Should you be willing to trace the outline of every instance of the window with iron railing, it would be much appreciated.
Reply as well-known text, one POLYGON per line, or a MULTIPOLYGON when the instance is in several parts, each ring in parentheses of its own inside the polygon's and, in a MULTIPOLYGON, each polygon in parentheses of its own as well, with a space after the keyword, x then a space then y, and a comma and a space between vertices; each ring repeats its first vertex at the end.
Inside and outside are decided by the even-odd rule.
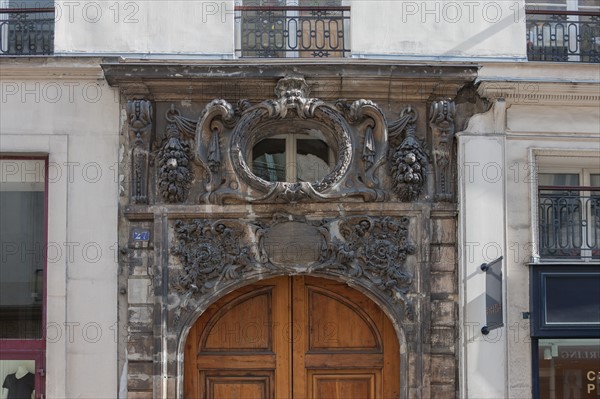
POLYGON ((539 232, 539 253, 541 258, 552 259, 600 259, 600 173, 539 173, 538 178, 539 232))
POLYGON ((0 55, 7 56, 25 56, 48 55, 53 54, 54 48, 55 13, 54 4, 31 0, 10 0, 5 8, 6 2, 0 2, 0 55))
POLYGON ((527 30, 526 34, 528 58, 531 61, 575 62, 600 63, 600 3, 596 0, 526 0, 527 30))
POLYGON ((238 33, 236 51, 239 57, 280 58, 290 57, 303 58, 330 58, 343 57, 349 54, 350 50, 347 46, 350 15, 350 7, 341 5, 341 0, 246 0, 236 7, 236 25, 238 33))

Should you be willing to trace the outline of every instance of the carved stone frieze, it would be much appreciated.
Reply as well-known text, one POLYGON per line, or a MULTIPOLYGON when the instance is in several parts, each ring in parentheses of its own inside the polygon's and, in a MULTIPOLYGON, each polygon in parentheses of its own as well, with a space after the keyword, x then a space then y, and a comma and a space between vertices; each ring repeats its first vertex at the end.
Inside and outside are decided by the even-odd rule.
POLYGON ((391 124, 389 128, 390 144, 388 154, 388 161, 391 177, 392 175, 392 188, 403 202, 409 202, 417 199, 425 186, 427 175, 428 161, 428 157, 421 143, 416 137, 416 123, 418 116, 417 112, 409 106, 403 110, 400 115, 400 119, 391 124))
POLYGON ((383 299, 399 307, 408 321, 413 319, 413 310, 409 295, 413 278, 406 265, 407 257, 417 252, 409 237, 409 218, 358 216, 332 220, 308 220, 303 217, 277 213, 272 220, 260 220, 250 223, 234 220, 218 220, 214 221, 199 219, 176 221, 174 227, 174 243, 170 252, 177 257, 181 265, 172 278, 171 285, 182 297, 176 312, 178 320, 182 311, 190 311, 203 295, 211 295, 227 287, 261 275, 302 274, 319 274, 338 277, 379 293, 383 299))
POLYGON ((180 203, 185 201, 193 176, 190 167, 190 146, 186 141, 180 138, 180 134, 176 124, 172 123, 167 125, 166 137, 157 155, 158 165, 158 188, 162 197, 166 202, 173 203, 180 203))
POLYGON ((455 129, 454 119, 455 115, 455 106, 454 101, 444 100, 434 102, 431 106, 429 121, 432 133, 433 147, 433 159, 435 171, 435 199, 441 201, 452 201, 454 184, 453 157, 452 155, 453 149, 455 129))
POLYGON ((132 203, 137 203, 144 204, 148 203, 148 182, 149 160, 149 153, 153 124, 153 108, 151 102, 146 100, 130 100, 127 104, 127 114, 130 139, 132 143, 131 164, 131 191, 130 195, 132 203))

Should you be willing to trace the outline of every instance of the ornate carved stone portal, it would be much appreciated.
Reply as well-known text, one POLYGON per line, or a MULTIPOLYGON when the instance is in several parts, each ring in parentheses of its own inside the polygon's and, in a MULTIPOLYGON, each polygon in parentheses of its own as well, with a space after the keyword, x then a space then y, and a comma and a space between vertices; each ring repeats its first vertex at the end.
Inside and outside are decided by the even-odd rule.
MULTIPOLYGON (((133 99, 126 103, 127 122, 123 127, 124 158, 122 168, 125 180, 130 180, 129 195, 122 198, 121 240, 121 266, 120 335, 125 341, 130 391, 165 397, 182 397, 182 349, 190 326, 210 304, 239 287, 270 277, 301 274, 339 280, 359 290, 376 302, 389 315, 404 349, 401 355, 403 397, 432 397, 431 392, 410 382, 429 380, 424 377, 436 359, 453 370, 456 341, 446 335, 456 332, 455 303, 456 292, 454 256, 446 260, 438 254, 454 253, 455 235, 453 128, 454 106, 451 100, 406 102, 390 101, 381 106, 367 99, 311 98, 309 84, 301 76, 287 76, 275 82, 274 98, 250 101, 239 98, 197 102, 168 100, 155 93, 154 101, 133 99)), ((447 377, 431 376, 431 381, 453 391, 447 377)))

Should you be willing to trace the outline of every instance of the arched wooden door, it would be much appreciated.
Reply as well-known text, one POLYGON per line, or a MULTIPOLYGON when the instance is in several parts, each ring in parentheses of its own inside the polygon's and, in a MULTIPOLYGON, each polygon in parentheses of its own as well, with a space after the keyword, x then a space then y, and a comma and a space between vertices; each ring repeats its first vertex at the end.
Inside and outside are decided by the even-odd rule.
POLYGON ((190 331, 185 348, 185 365, 184 386, 186 398, 230 399, 235 398, 312 398, 343 399, 399 398, 399 347, 395 330, 387 317, 377 305, 362 294, 344 284, 325 279, 297 276, 276 278, 244 287, 226 296, 207 309, 190 331))

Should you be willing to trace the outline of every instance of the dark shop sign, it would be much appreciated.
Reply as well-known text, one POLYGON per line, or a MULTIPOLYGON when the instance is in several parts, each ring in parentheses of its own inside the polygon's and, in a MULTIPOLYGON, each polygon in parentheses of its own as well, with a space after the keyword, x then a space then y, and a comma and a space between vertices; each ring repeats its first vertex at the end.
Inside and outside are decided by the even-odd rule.
POLYGON ((503 257, 502 256, 488 263, 483 263, 480 267, 486 274, 486 309, 486 322, 484 326, 481 330, 482 334, 487 335, 490 331, 504 326, 503 319, 503 307, 502 266, 502 261, 503 257))

